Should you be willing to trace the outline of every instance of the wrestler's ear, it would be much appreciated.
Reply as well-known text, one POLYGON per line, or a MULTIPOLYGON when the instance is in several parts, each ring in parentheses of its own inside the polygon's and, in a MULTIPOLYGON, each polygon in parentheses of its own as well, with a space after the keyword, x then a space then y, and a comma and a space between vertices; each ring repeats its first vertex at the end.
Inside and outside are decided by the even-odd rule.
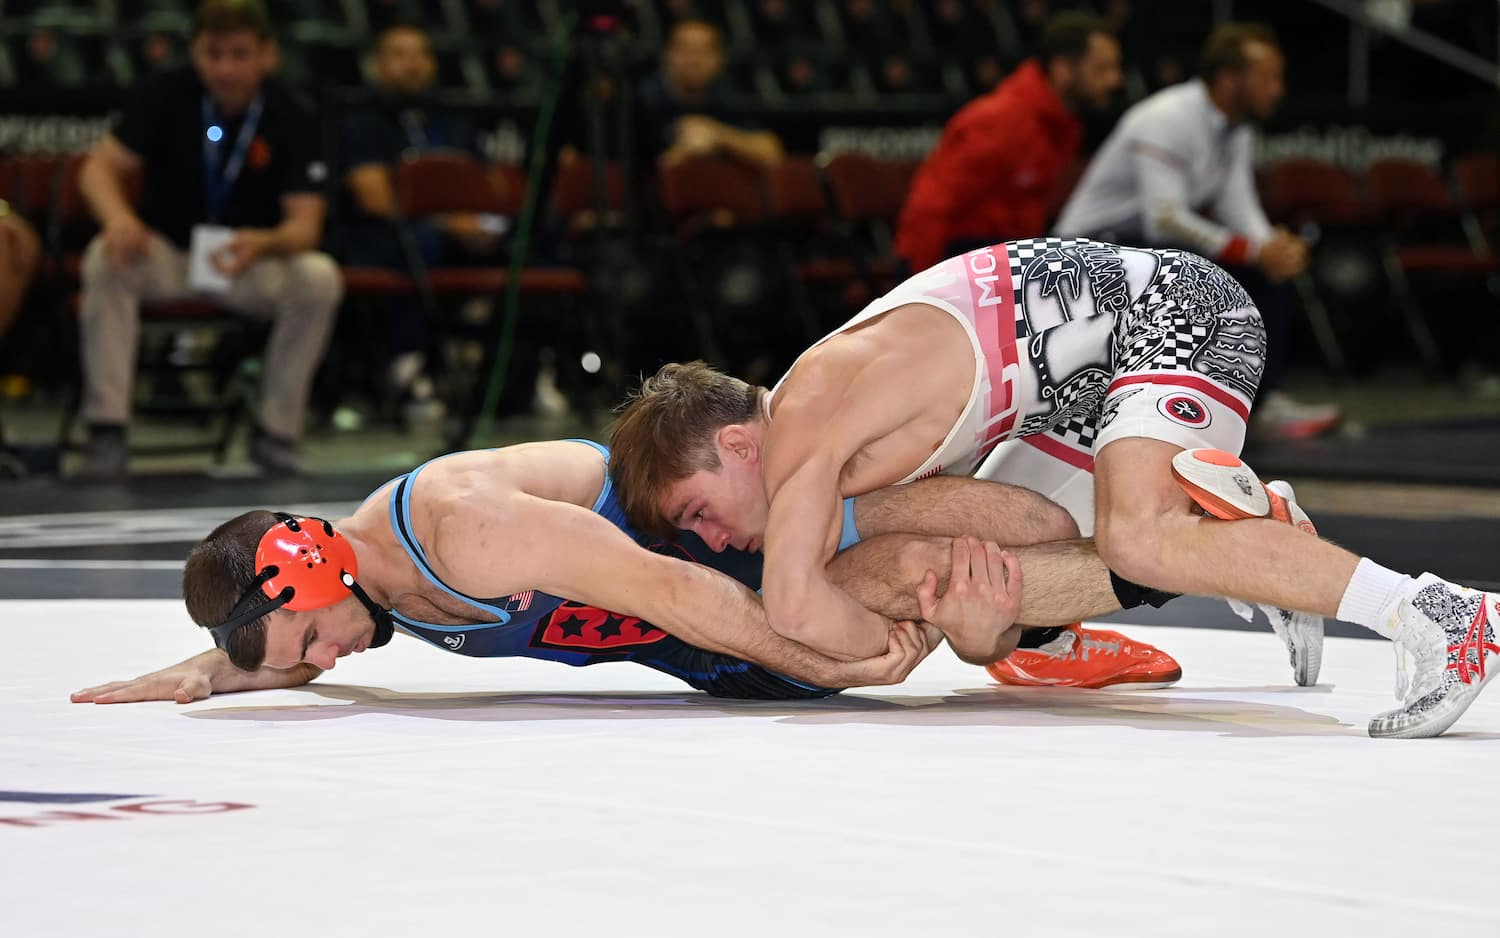
POLYGON ((717 439, 722 456, 748 462, 757 458, 759 454, 758 444, 754 436, 744 424, 729 424, 719 430, 717 439))

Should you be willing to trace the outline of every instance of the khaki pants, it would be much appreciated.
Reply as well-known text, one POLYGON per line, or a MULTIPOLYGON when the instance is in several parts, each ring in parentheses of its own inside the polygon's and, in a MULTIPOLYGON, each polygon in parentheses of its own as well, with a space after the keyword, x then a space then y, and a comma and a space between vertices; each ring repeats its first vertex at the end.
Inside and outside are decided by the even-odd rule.
MULTIPOLYGON (((344 288, 338 268, 329 256, 312 251, 258 260, 236 279, 228 291, 209 298, 236 313, 273 320, 264 359, 259 423, 267 432, 293 440, 300 434, 313 377, 328 343, 344 288)), ((89 244, 82 263, 81 339, 85 386, 83 417, 90 423, 128 424, 138 349, 141 303, 172 301, 192 296, 187 284, 188 255, 154 233, 143 256, 118 271, 108 263, 100 237, 89 244)))

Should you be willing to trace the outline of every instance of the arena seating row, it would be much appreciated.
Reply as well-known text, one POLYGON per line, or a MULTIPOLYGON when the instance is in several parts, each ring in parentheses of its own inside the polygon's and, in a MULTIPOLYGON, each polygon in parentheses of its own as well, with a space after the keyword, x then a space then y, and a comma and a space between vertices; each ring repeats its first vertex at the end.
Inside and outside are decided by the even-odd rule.
MULTIPOLYGON (((769 104, 818 96, 869 100, 894 94, 939 96, 957 103, 987 88, 1024 56, 1026 32, 1003 4, 956 0, 921 3, 876 3, 869 0, 716 0, 690 3, 640 2, 620 45, 627 67, 650 68, 674 19, 691 14, 714 19, 724 31, 728 61, 726 80, 735 92, 769 104)), ((451 90, 528 99, 538 96, 548 72, 549 41, 570 5, 559 0, 524 3, 478 0, 437 5, 405 0, 281 0, 269 3, 281 37, 282 72, 289 81, 304 88, 345 87, 363 84, 363 58, 374 32, 391 22, 410 21, 429 28, 439 62, 439 86, 451 90)), ((184 61, 192 0, 99 0, 61 4, 0 2, 0 88, 109 90, 127 88, 142 75, 184 61)))

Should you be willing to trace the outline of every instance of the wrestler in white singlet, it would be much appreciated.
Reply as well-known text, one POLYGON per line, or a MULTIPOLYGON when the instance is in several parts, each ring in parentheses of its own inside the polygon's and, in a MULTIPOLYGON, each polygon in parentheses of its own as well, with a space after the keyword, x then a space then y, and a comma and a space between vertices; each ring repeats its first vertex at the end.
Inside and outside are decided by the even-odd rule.
POLYGON ((923 303, 947 312, 965 327, 975 354, 970 401, 938 450, 903 482, 939 473, 968 474, 1028 487, 1054 499, 1072 512, 1087 535, 1093 528, 1093 455, 1108 442, 1121 437, 1148 437, 1188 448, 1209 447, 1238 454, 1264 362, 1265 336, 1261 317, 1241 286, 1214 264, 1185 251, 1126 248, 1083 239, 1045 238, 1002 243, 954 257, 915 275, 875 301, 819 343, 906 304, 923 303))

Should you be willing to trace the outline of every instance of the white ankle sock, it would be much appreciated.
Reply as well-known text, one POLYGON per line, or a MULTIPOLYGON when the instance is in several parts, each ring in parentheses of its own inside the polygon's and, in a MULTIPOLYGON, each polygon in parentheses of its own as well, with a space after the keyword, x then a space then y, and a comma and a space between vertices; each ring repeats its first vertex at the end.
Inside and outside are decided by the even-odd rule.
POLYGON ((1379 565, 1362 557, 1346 588, 1340 603, 1337 615, 1338 619, 1361 625, 1374 631, 1389 639, 1394 639, 1396 624, 1393 614, 1394 605, 1412 582, 1412 578, 1379 565))

